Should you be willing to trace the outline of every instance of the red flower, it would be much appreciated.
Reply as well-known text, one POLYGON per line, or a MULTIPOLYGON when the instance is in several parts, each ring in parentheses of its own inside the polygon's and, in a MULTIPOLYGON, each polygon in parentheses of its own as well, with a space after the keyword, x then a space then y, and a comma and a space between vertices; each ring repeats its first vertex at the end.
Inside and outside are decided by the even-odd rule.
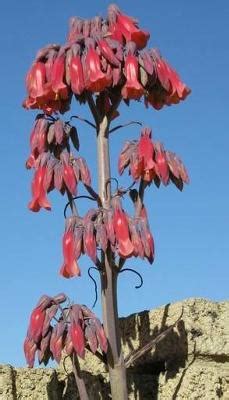
POLYGON ((140 30, 137 23, 135 19, 121 13, 120 9, 116 5, 112 4, 108 9, 109 30, 112 38, 122 43, 123 41, 123 36, 127 42, 132 41, 136 44, 139 49, 145 47, 150 36, 148 32, 140 30))
POLYGON ((169 183, 169 168, 166 157, 166 154, 164 150, 162 145, 158 142, 155 144, 156 153, 155 151, 155 160, 157 168, 157 174, 165 186, 166 185, 169 183))
POLYGON ((72 321, 69 331, 71 340, 73 345, 74 349, 79 356, 84 359, 85 355, 85 345, 84 334, 82 329, 80 325, 75 323, 76 322, 72 321))
POLYGON ((127 217, 125 213, 122 209, 118 199, 113 198, 113 203, 113 223, 115 234, 117 245, 117 250, 120 256, 121 257, 125 257, 123 258, 129 257, 133 254, 134 248, 132 243, 131 243, 129 230, 128 221, 127 217))
POLYGON ((31 151, 35 158, 37 158, 39 154, 40 154, 47 150, 47 133, 49 126, 49 122, 44 118, 40 118, 36 120, 36 121, 30 136, 30 143, 31 151))
POLYGON ((29 339, 37 343, 39 342, 42 336, 42 332, 46 314, 45 313, 45 309, 44 309, 41 304, 40 306, 37 306, 33 311, 30 317, 29 327, 28 330, 28 335, 29 339))
POLYGON ((63 277, 68 278, 70 278, 76 276, 80 276, 80 270, 76 262, 75 257, 75 250, 74 235, 72 231, 73 230, 66 231, 63 237, 63 248, 64 262, 61 268, 60 273, 63 277))
POLYGON ((138 256, 143 259, 144 257, 144 249, 142 243, 140 234, 138 229, 137 222, 138 221, 132 220, 129 221, 129 226, 131 238, 131 242, 132 242, 134 249, 134 253, 132 254, 136 257, 138 257, 138 256))
POLYGON ((47 332, 46 336, 43 336, 40 343, 38 351, 38 356, 39 364, 44 363, 46 366, 49 360, 51 356, 52 358, 52 354, 50 351, 50 341, 52 332, 52 328, 50 326, 48 333, 47 332))
POLYGON ((138 80, 138 62, 137 58, 133 55, 129 54, 126 58, 124 71, 126 78, 126 82, 122 89, 122 94, 123 98, 134 99, 138 99, 143 95, 144 91, 144 89, 138 80))
POLYGON ((91 350, 93 354, 95 354, 98 348, 98 342, 96 334, 96 330, 94 325, 89 323, 86 324, 85 331, 85 338, 87 339, 90 349, 91 350))
POLYGON ((154 240, 152 235, 150 231, 148 220, 145 208, 143 205, 140 216, 140 233, 141 239, 144 249, 145 256, 151 264, 153 263, 154 259, 154 253, 155 249, 154 244, 154 240))
POLYGON ((26 336, 24 343, 24 352, 27 363, 29 368, 33 368, 35 359, 35 355, 37 348, 36 342, 35 344, 33 340, 32 340, 27 337, 26 336))
POLYGON ((96 263, 97 259, 96 243, 94 231, 94 226, 93 222, 88 219, 86 215, 85 220, 85 227, 83 237, 83 241, 85 253, 91 258, 94 263, 96 263))
POLYGON ((31 202, 30 202, 28 206, 31 211, 37 212, 42 208, 44 208, 48 210, 51 210, 51 205, 46 196, 46 194, 43 183, 44 183, 44 179, 46 172, 46 166, 41 166, 43 167, 39 167, 35 173, 34 178, 32 182, 32 192, 33 198, 31 202))
POLYGON ((46 69, 44 63, 40 62, 37 62, 33 64, 26 77, 26 86, 29 97, 35 100, 39 99, 46 95, 47 92, 45 88, 46 78, 46 69))
MULTIPOLYGON (((165 105, 177 104, 180 100, 184 100, 191 91, 180 79, 179 75, 176 72, 160 55, 158 51, 153 48, 150 53, 154 66, 155 74, 157 79, 156 86, 154 85, 148 89, 148 93, 146 96, 146 106, 149 102, 154 108, 159 109, 165 105)), ((152 80, 155 81, 155 79, 152 80)))
POLYGON ((143 163, 143 167, 144 171, 153 169, 155 168, 155 164, 153 160, 154 150, 154 146, 152 140, 151 141, 152 132, 150 128, 143 128, 141 132, 141 136, 139 142, 138 141, 137 152, 138 154, 140 159, 143 163))
POLYGON ((106 40, 107 39, 98 39, 97 41, 99 49, 104 57, 108 60, 110 64, 114 66, 119 67, 120 63, 120 62, 116 57, 113 51, 106 40))
POLYGON ((66 186, 68 190, 72 195, 76 195, 76 191, 77 185, 76 178, 73 169, 74 168, 70 165, 64 164, 63 173, 63 179, 66 186))
POLYGON ((101 68, 99 55, 97 53, 92 47, 90 47, 87 53, 85 61, 86 74, 87 78, 86 81, 86 85, 87 89, 93 92, 100 92, 111 85, 111 77, 106 74, 102 72, 101 68))
POLYGON ((59 99, 63 99, 64 100, 68 99, 68 88, 66 84, 64 83, 65 67, 65 57, 64 55, 60 55, 60 56, 56 58, 53 64, 52 70, 51 73, 51 85, 52 89, 55 94, 55 100, 59 99))
POLYGON ((70 76, 71 88, 73 92, 74 93, 78 95, 82 94, 82 93, 85 88, 84 76, 83 72, 83 68, 80 56, 73 56, 70 63, 70 76))
POLYGON ((61 356, 64 345, 64 340, 66 331, 65 330, 65 324, 63 321, 59 321, 54 328, 52 332, 50 343, 50 349, 52 353, 55 360, 59 363, 61 359, 61 356))
POLYGON ((150 36, 149 32, 143 31, 138 28, 137 25, 136 21, 132 18, 126 15, 120 13, 117 17, 117 22, 118 26, 121 31, 127 42, 129 41, 133 41, 137 46, 140 49, 144 48, 146 45, 150 36))

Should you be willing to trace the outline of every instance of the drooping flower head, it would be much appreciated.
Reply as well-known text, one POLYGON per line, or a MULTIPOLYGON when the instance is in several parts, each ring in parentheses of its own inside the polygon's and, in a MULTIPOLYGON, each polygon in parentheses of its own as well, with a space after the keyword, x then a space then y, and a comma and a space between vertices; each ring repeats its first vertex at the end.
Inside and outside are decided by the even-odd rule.
POLYGON ((84 359, 87 345, 94 354, 99 348, 103 353, 107 352, 108 345, 102 324, 93 312, 85 305, 74 304, 63 306, 63 304, 68 298, 62 293, 54 297, 42 296, 37 306, 33 311, 31 315, 28 331, 24 343, 24 351, 27 363, 31 369, 34 365, 36 353, 38 358, 39 364, 44 363, 46 366, 50 359, 60 362, 64 354, 75 355, 84 359))
POLYGON ((166 105, 176 104, 185 99, 190 92, 189 88, 183 83, 173 68, 161 56, 158 50, 146 48, 150 36, 148 32, 140 28, 136 19, 125 14, 113 3, 108 9, 108 14, 106 18, 96 17, 90 20, 84 20, 77 17, 71 18, 68 37, 65 45, 48 45, 39 51, 35 60, 26 77, 27 97, 23 104, 25 108, 31 109, 37 108, 43 110, 46 114, 63 113, 68 110, 73 95, 81 102, 86 102, 88 93, 97 94, 107 94, 107 91, 121 94, 125 101, 144 98, 146 106, 150 105, 159 110, 166 105))

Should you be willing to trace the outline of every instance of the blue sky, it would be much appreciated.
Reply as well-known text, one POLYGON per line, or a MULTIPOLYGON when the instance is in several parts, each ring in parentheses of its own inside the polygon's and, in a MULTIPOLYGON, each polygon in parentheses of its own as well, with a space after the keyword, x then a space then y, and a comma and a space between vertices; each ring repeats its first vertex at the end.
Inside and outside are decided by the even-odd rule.
MULTIPOLYGON (((228 108, 229 72, 229 5, 228 1, 210 2, 206 0, 187 2, 181 0, 153 2, 149 0, 135 2, 127 0, 118 3, 125 13, 139 17, 140 25, 151 32, 150 47, 159 47, 163 55, 179 72, 184 81, 192 88, 192 94, 184 103, 160 111, 146 110, 143 104, 134 104, 129 108, 122 106, 120 122, 126 122, 134 118, 152 127, 155 137, 163 142, 167 148, 181 156, 189 171, 191 181, 182 194, 172 186, 158 190, 152 187, 146 193, 146 203, 149 209, 150 221, 156 245, 156 257, 153 267, 142 261, 128 261, 127 266, 136 268, 143 275, 144 283, 143 289, 135 290, 136 276, 126 273, 119 276, 119 304, 120 316, 191 297, 203 297, 215 300, 228 299, 229 210, 228 206, 229 134, 229 113, 228 108)), ((21 366, 25 365, 22 350, 22 344, 26 331, 28 315, 42 293, 53 295, 63 290, 77 302, 91 305, 94 300, 93 286, 87 275, 87 267, 92 265, 86 258, 82 260, 82 279, 64 280, 57 273, 62 262, 61 239, 64 227, 63 210, 66 201, 56 192, 50 195, 53 207, 51 214, 44 211, 37 214, 28 211, 27 204, 30 199, 31 173, 24 169, 24 163, 29 151, 28 139, 35 113, 21 109, 21 103, 25 95, 24 77, 38 49, 48 43, 65 41, 69 17, 73 15, 88 17, 105 13, 109 2, 100 0, 92 2, 41 0, 37 2, 22 0, 18 2, 8 0, 1 8, 0 40, 1 46, 1 164, 1 243, 0 318, 1 322, 0 339, 0 363, 8 363, 21 366)), ((96 179, 95 139, 89 127, 77 122, 81 143, 81 154, 86 157, 96 179)), ((125 140, 138 137, 138 127, 129 127, 114 134, 111 145, 112 160, 115 160, 125 140)), ((73 112, 87 116, 87 110, 74 103, 73 112)), ((96 311, 100 316, 100 303, 96 307, 96 311)), ((128 180, 124 178, 121 182, 128 185, 128 180)), ((114 162, 113 175, 117 174, 114 162)), ((85 204, 80 210, 85 211, 85 204)))

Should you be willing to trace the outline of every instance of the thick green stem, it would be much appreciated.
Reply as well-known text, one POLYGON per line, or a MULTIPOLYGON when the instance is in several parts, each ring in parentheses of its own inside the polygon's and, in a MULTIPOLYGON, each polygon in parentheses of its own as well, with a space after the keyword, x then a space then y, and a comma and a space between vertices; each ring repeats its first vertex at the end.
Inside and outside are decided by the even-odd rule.
MULTIPOLYGON (((103 319, 105 332, 109 342, 107 358, 110 380, 112 399, 115 400, 127 400, 128 398, 127 390, 126 373, 121 345, 121 341, 118 320, 117 293, 117 270, 114 266, 114 255, 110 249, 108 249, 102 258, 102 262, 104 269, 101 280, 101 286, 102 292, 101 297, 103 313, 103 319)), ((109 125, 109 121, 106 115, 98 126, 97 135, 98 169, 99 194, 103 208, 109 208, 110 206, 111 196, 110 185, 106 185, 110 178, 109 133, 108 135, 109 125)))

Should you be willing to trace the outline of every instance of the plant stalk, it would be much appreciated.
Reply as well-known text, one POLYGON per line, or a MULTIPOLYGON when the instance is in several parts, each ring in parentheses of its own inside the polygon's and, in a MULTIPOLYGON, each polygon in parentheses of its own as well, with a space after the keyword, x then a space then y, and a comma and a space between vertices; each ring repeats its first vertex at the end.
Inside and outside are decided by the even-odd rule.
POLYGON ((83 377, 82 379, 80 368, 78 359, 76 355, 74 354, 72 357, 72 361, 73 371, 79 394, 81 400, 89 400, 89 399, 85 383, 83 377))
MULTIPOLYGON (((127 400, 128 398, 127 390, 126 371, 121 345, 121 341, 119 329, 117 297, 117 278, 118 272, 116 268, 114 268, 114 255, 110 248, 102 256, 103 273, 101 279, 101 289, 102 291, 101 298, 103 313, 103 319, 105 332, 108 339, 108 347, 107 360, 109 372, 112 398, 114 400, 127 400)), ((98 126, 97 133, 98 174, 99 194, 103 208, 110 208, 111 194, 110 185, 105 185, 111 177, 110 174, 109 137, 109 120, 106 114, 98 126)))

